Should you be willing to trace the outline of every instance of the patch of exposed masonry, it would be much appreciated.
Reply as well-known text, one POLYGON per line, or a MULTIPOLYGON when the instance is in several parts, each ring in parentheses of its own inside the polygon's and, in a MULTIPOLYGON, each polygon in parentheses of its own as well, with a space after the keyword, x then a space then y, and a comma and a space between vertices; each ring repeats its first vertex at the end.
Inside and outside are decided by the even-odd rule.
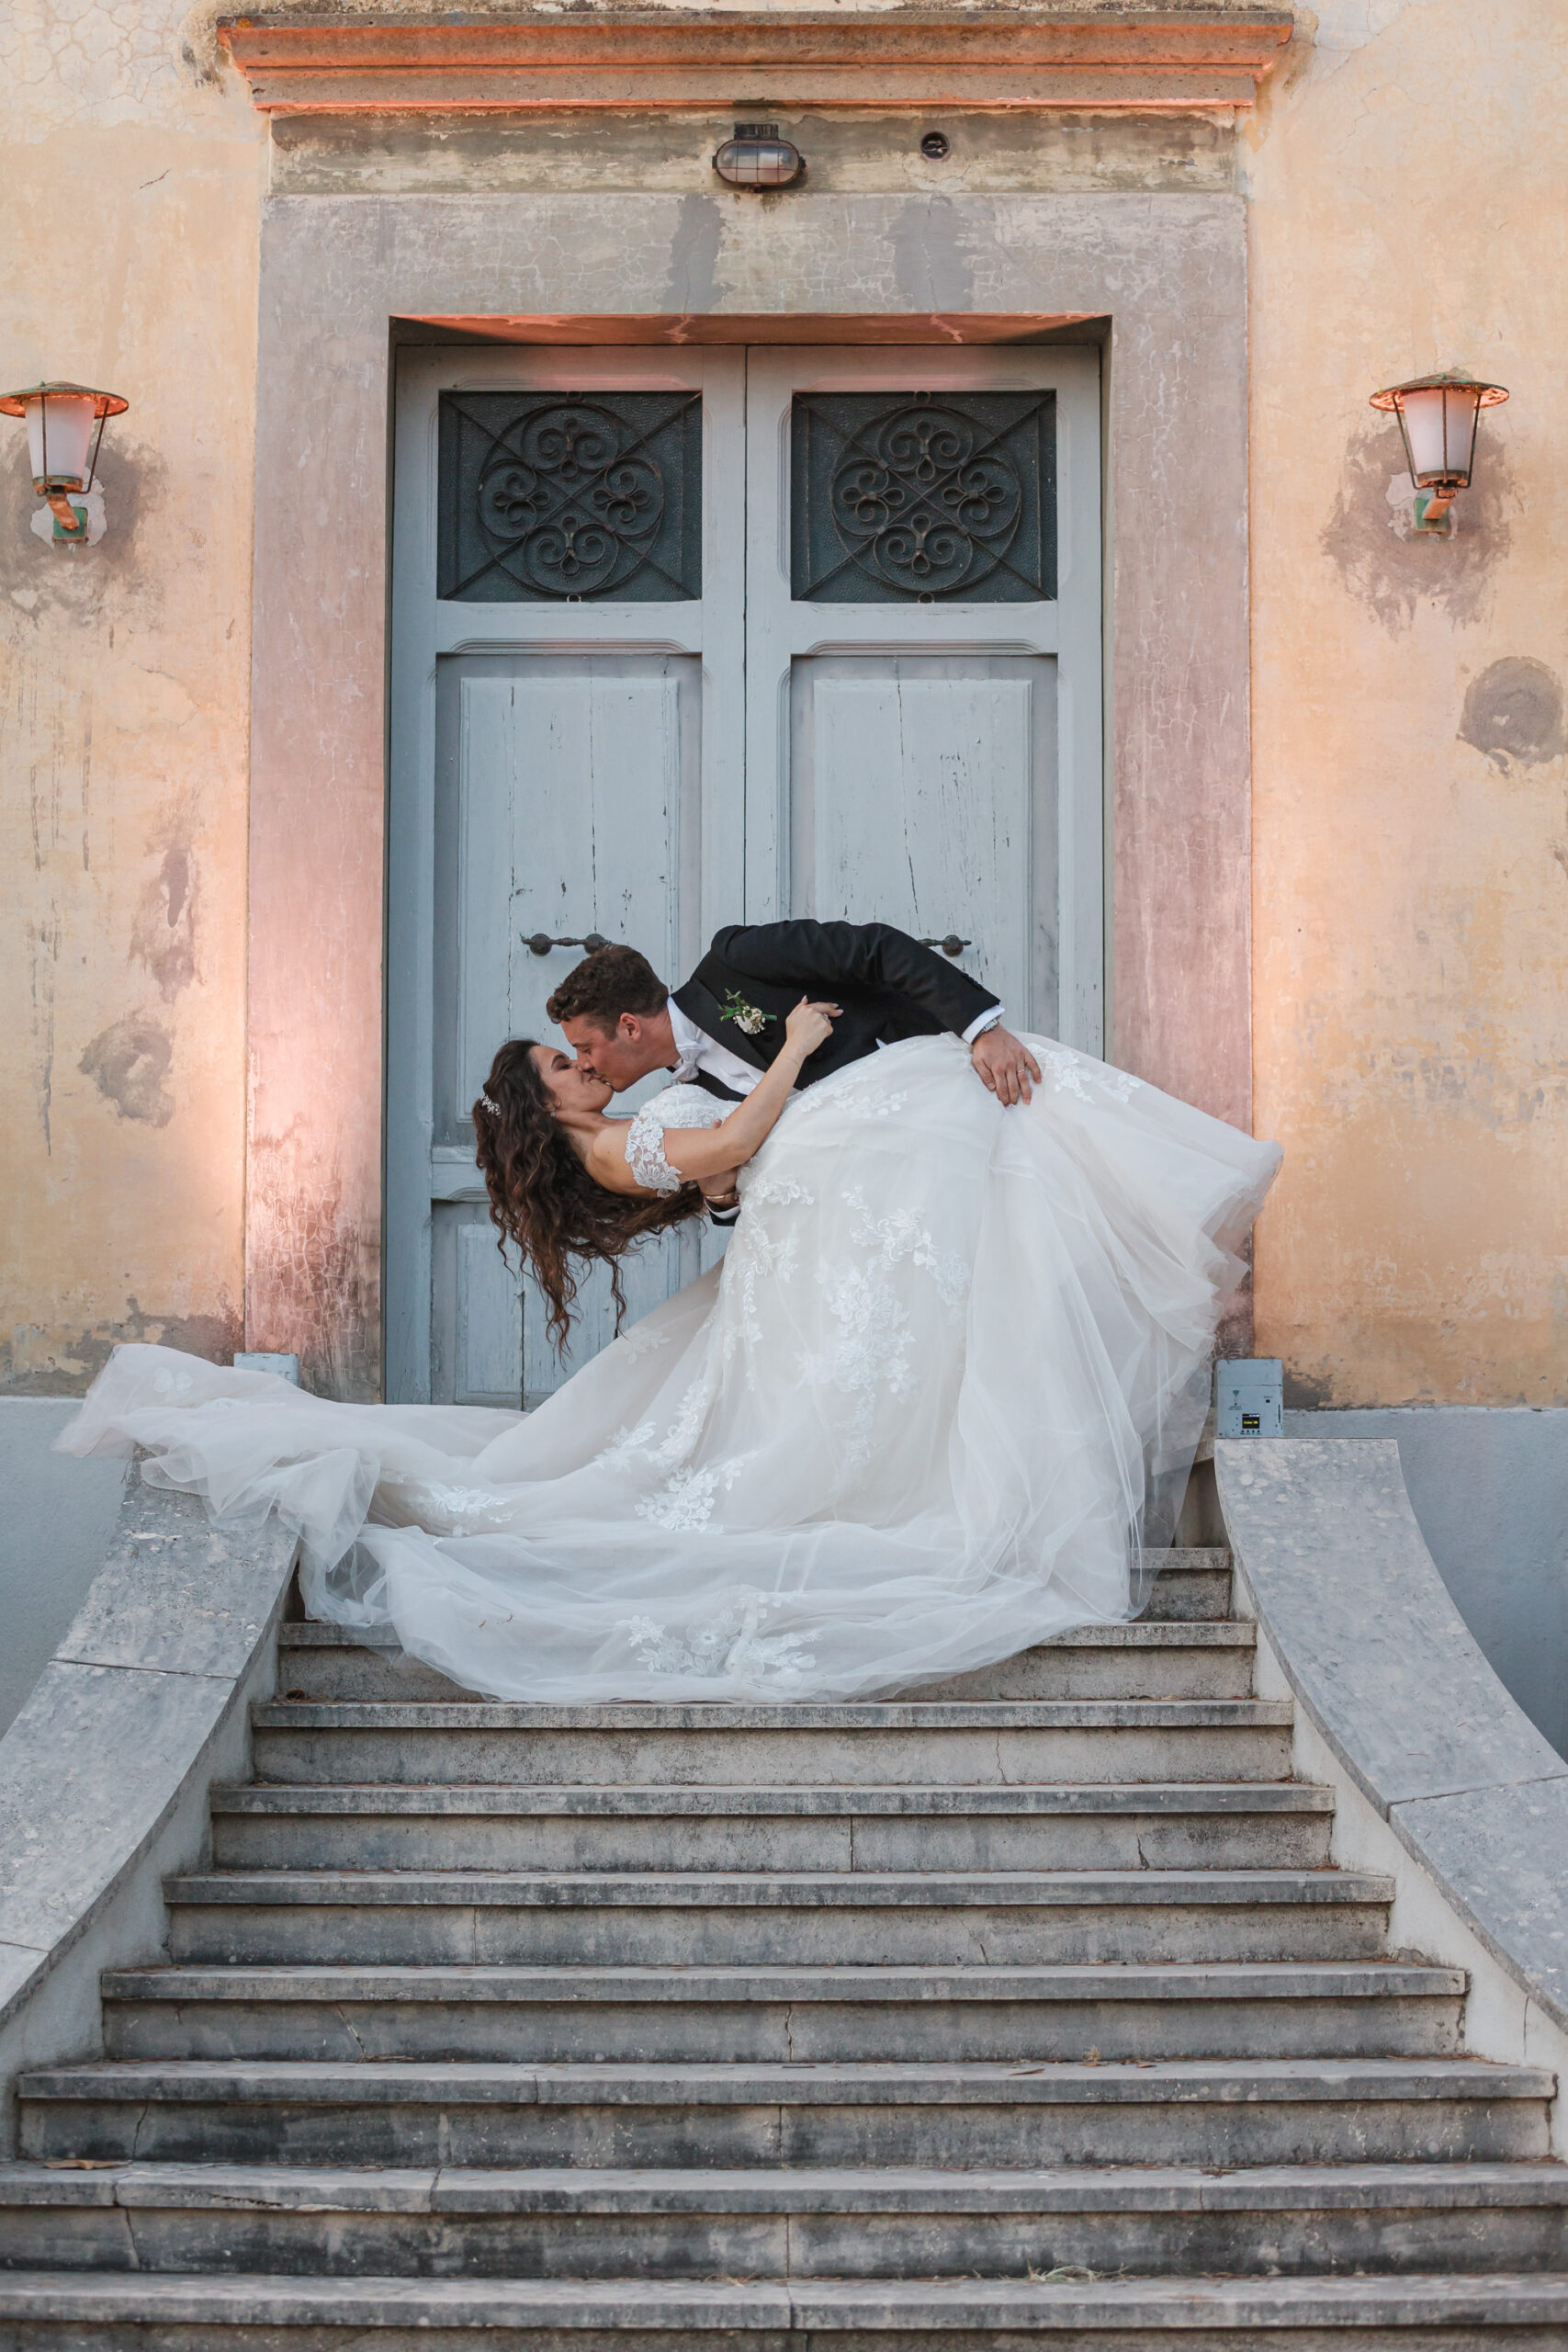
POLYGON ((1498 770, 1506 775, 1518 768, 1549 762, 1562 756, 1565 749, 1563 691, 1556 674, 1544 663, 1532 658, 1514 656, 1496 660, 1472 681, 1466 692, 1458 738, 1483 752, 1498 770))
POLYGON ((666 284, 665 309, 676 313, 701 313, 716 308, 723 297, 716 272, 723 232, 723 219, 719 205, 710 195, 692 193, 682 197, 670 249, 670 266, 666 284))
POLYGON ((1316 12, 1313 37, 1314 48, 1333 61, 1330 71, 1390 30, 1407 11, 1413 0, 1323 0, 1316 12))
POLYGON ((119 1116, 161 1128, 169 1123, 175 1105, 165 1085, 174 1052, 171 1034, 151 1015, 133 1012, 99 1032, 85 1047, 78 1065, 82 1073, 91 1079, 119 1116))
POLYGON ((1483 616, 1495 567, 1506 556, 1512 540, 1508 516, 1516 504, 1506 451, 1489 417, 1481 429, 1491 436, 1479 454, 1474 483, 1456 503, 1452 537, 1416 532, 1414 493, 1397 424, 1380 423, 1359 426, 1348 444, 1338 493, 1319 541, 1348 590, 1393 636, 1409 628, 1419 606, 1432 605, 1462 627, 1483 616))
POLYGON ((131 934, 130 954, 150 971, 165 1003, 171 1001, 197 978, 197 868, 192 845, 197 826, 197 795, 191 787, 181 792, 160 818, 147 848, 158 864, 141 890, 131 934))
POLYGON ((216 1313, 162 1316, 143 1311, 134 1295, 127 1299, 124 1317, 67 1338, 27 1325, 14 1326, 0 1344, 0 1394, 14 1396, 82 1395, 107 1361, 116 1346, 127 1341, 145 1341, 171 1347, 214 1363, 227 1363, 243 1341, 242 1318, 231 1300, 220 1295, 216 1313))
POLYGON ((252 1139, 251 1246, 253 1268, 261 1268, 262 1282, 253 1282, 253 1313, 261 1313, 265 1328, 252 1345, 298 1348, 306 1382, 318 1394, 341 1398, 374 1398, 379 1385, 378 1237, 367 1235, 344 1212, 342 1173, 335 1166, 318 1178, 310 1193, 289 1183, 297 1132, 292 1126, 280 1137, 256 1133, 252 1139), (265 1337, 265 1329, 290 1335, 288 1340, 265 1337))
POLYGON ((973 307, 973 277, 970 256, 961 236, 959 215, 952 200, 944 197, 931 197, 902 206, 894 222, 890 238, 896 278, 900 298, 915 311, 963 311, 973 307))

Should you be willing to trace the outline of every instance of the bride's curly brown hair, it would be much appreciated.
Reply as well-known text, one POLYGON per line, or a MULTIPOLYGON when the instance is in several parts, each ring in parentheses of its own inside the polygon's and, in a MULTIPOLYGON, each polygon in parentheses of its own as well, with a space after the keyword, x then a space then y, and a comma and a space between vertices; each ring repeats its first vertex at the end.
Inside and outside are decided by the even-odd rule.
POLYGON ((582 1266, 604 1262, 610 1267, 618 1332, 626 1309, 619 1261, 639 1241, 703 1213, 704 1203, 695 1185, 649 1202, 610 1192, 592 1180, 557 1118, 552 1099, 533 1057, 536 1041, 516 1037, 502 1045, 494 1057, 482 1095, 472 1106, 478 1153, 503 1260, 508 1242, 514 1242, 547 1302, 549 1336, 558 1356, 565 1350, 582 1266))

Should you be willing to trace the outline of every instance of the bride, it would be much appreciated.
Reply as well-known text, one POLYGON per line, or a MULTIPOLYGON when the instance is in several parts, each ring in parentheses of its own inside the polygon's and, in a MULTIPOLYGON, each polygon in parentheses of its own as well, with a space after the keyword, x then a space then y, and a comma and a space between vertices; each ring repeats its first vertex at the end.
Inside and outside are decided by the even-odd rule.
POLYGON ((829 1035, 837 1007, 802 1001, 766 1076, 738 1103, 690 1085, 670 1085, 627 1122, 604 1115, 611 1089, 564 1054, 524 1039, 502 1046, 474 1112, 479 1160, 502 1239, 519 1245, 565 1338, 579 1263, 617 1261, 644 1236, 705 1212, 704 1197, 738 1190, 741 1209, 724 1262, 626 1332, 535 1411, 338 1404, 158 1347, 119 1348, 61 1442, 77 1454, 148 1449, 147 1480, 200 1493, 224 1524, 254 1524, 275 1510, 300 1536, 302 1589, 311 1615, 354 1628, 391 1628, 405 1650, 490 1697, 543 1702, 840 1700, 911 1690, 1086 1624, 1125 1621, 1144 1604, 1153 1548, 1168 1540, 1206 1409, 1213 1330, 1280 1154, 1131 1077, 1045 1038, 1025 1040, 1043 1073, 1031 1100, 1007 1106, 981 1084, 959 1036, 911 1035, 792 1093, 802 1063, 829 1035))

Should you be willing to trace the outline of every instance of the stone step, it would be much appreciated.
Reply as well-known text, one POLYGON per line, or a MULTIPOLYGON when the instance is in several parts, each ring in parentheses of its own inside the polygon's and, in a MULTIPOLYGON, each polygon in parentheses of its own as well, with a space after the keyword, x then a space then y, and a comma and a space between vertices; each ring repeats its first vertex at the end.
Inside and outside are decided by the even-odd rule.
POLYGON ((1245 1696, 1251 1693, 1257 1629, 1250 1622, 1230 1620, 1201 1623, 1143 1620, 1128 1625, 1088 1628, 1025 1650, 1009 1659, 923 1687, 910 1695, 925 1701, 964 1700, 976 1702, 1087 1698, 1185 1698, 1245 1696))
POLYGON ((23 2154, 33 2160, 507 2166, 939 2165, 946 2168, 1180 2164, 1227 2167, 1282 2164, 1518 2161, 1547 2157, 1550 2073, 1472 2060, 1269 2060, 1113 2064, 522 2066, 503 2064, 194 2062, 104 2063, 36 2071, 17 2083, 23 2154))
POLYGON ((273 1782, 764 1784, 1093 1782, 1286 1779, 1290 1776, 1292 1707, 1288 1701, 1215 1699, 1179 1701, 1091 1700, 1024 1702, 899 1702, 842 1706, 625 1705, 577 1708, 507 1703, 265 1703, 253 1710, 256 1777, 273 1782))
POLYGON ((970 2352, 1030 2335, 1054 2346, 1091 2344, 1097 2352, 1473 2352, 1496 2334, 1499 2352, 1561 2352, 1568 2328, 1568 2279, 1525 2272, 1473 2278, 1433 2276, 1238 2279, 976 2280, 756 2282, 430 2280, 31 2273, 0 2279, 3 2352, 130 2352, 129 2328, 156 2332, 134 2342, 180 2352, 358 2352, 372 2340, 381 2352, 460 2352, 476 2341, 518 2352, 525 2342, 555 2351, 570 2340, 638 2352, 665 2352, 682 2336, 722 2351, 753 2341, 774 2352, 808 2335, 812 2352, 870 2352, 874 2345, 929 2345, 934 2352, 970 2352))
POLYGON ((169 1879, 170 1954, 177 1962, 577 1964, 925 1964, 1374 1959, 1382 1954, 1393 1882, 1368 1873, 1292 1871, 886 1873, 216 1872, 169 1879))
POLYGON ((228 2277, 25 2272, 0 2277, 0 2347, 10 2352, 131 2352, 127 2328, 156 2332, 133 2341, 170 2352, 464 2352, 476 2341, 516 2352, 527 2342, 555 2352, 570 2340, 632 2352, 665 2352, 682 2336, 724 2352, 751 2341, 772 2352, 808 2336, 811 2352, 870 2352, 875 2345, 972 2352, 1024 2336, 1099 2352, 1474 2352, 1496 2332, 1499 2352, 1560 2352, 1568 2336, 1568 2278, 1528 2272, 1473 2278, 1431 2275, 1282 2278, 970 2279, 671 2282, 637 2278, 593 2281, 228 2277))
POLYGON ((1142 1622, 1187 1622, 1223 1619, 1231 1615, 1233 1590, 1232 1555, 1226 1547, 1175 1547, 1147 1556, 1160 1563, 1159 1573, 1151 1589, 1142 1622))
MULTIPOLYGON (((1248 1622, 1156 1622, 1089 1628, 910 1694, 915 1701, 1233 1697, 1250 1693, 1256 1629, 1248 1622)), ((473 1696, 435 1668, 404 1654, 393 1636, 366 1637, 327 1623, 286 1623, 279 1634, 278 1690, 285 1701, 365 1702, 465 1702, 473 1696)))
POLYGON ((982 1871, 1051 1868, 1317 1867, 1328 1862, 1333 1792, 1297 1782, 1023 1786, 669 1787, 252 1785, 212 1792, 213 1861, 222 1867, 300 1869, 886 1870, 982 1871))
POLYGON ((1457 2055, 1466 1977, 1458 1971, 1385 1962, 1087 1968, 171 1968, 114 1972, 103 1979, 106 2052, 110 2058, 423 2059, 538 2063, 874 2060, 907 2061, 1241 2057, 1260 2049, 1275 2056, 1457 2055))
POLYGON ((1553 2164, 1276 2165, 1217 2174, 1190 2166, 957 2172, 949 2169, 513 2170, 135 2164, 73 2173, 25 2163, 0 2166, 0 2267, 49 2263, 66 2270, 468 2278, 920 2278, 956 2273, 1021 2281, 1060 2267, 1167 2277, 1206 2273, 1488 2272, 1568 2267, 1568 2168, 1553 2164))

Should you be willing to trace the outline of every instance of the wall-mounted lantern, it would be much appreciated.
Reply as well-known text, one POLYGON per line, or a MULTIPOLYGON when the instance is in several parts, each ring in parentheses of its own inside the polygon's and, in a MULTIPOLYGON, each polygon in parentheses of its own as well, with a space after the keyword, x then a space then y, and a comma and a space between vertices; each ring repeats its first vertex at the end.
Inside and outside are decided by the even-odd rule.
POLYGON ((797 179, 804 172, 804 159, 792 142, 781 137, 775 122, 736 123, 733 136, 723 143, 712 158, 718 177, 738 189, 761 191, 786 187, 797 179))
POLYGON ((1499 385, 1478 383, 1456 371, 1447 371, 1386 389, 1371 397, 1371 406, 1397 416, 1411 477, 1416 491, 1415 519, 1417 531, 1448 533, 1450 511, 1458 491, 1470 486, 1480 410, 1506 402, 1509 393, 1499 385))
POLYGON ((87 506, 73 503, 72 492, 84 498, 95 489, 96 462, 106 418, 124 413, 130 404, 119 396, 71 383, 56 382, 36 385, 0 398, 0 413, 27 420, 34 488, 53 516, 52 542, 79 548, 102 536, 101 517, 96 529, 87 506))

